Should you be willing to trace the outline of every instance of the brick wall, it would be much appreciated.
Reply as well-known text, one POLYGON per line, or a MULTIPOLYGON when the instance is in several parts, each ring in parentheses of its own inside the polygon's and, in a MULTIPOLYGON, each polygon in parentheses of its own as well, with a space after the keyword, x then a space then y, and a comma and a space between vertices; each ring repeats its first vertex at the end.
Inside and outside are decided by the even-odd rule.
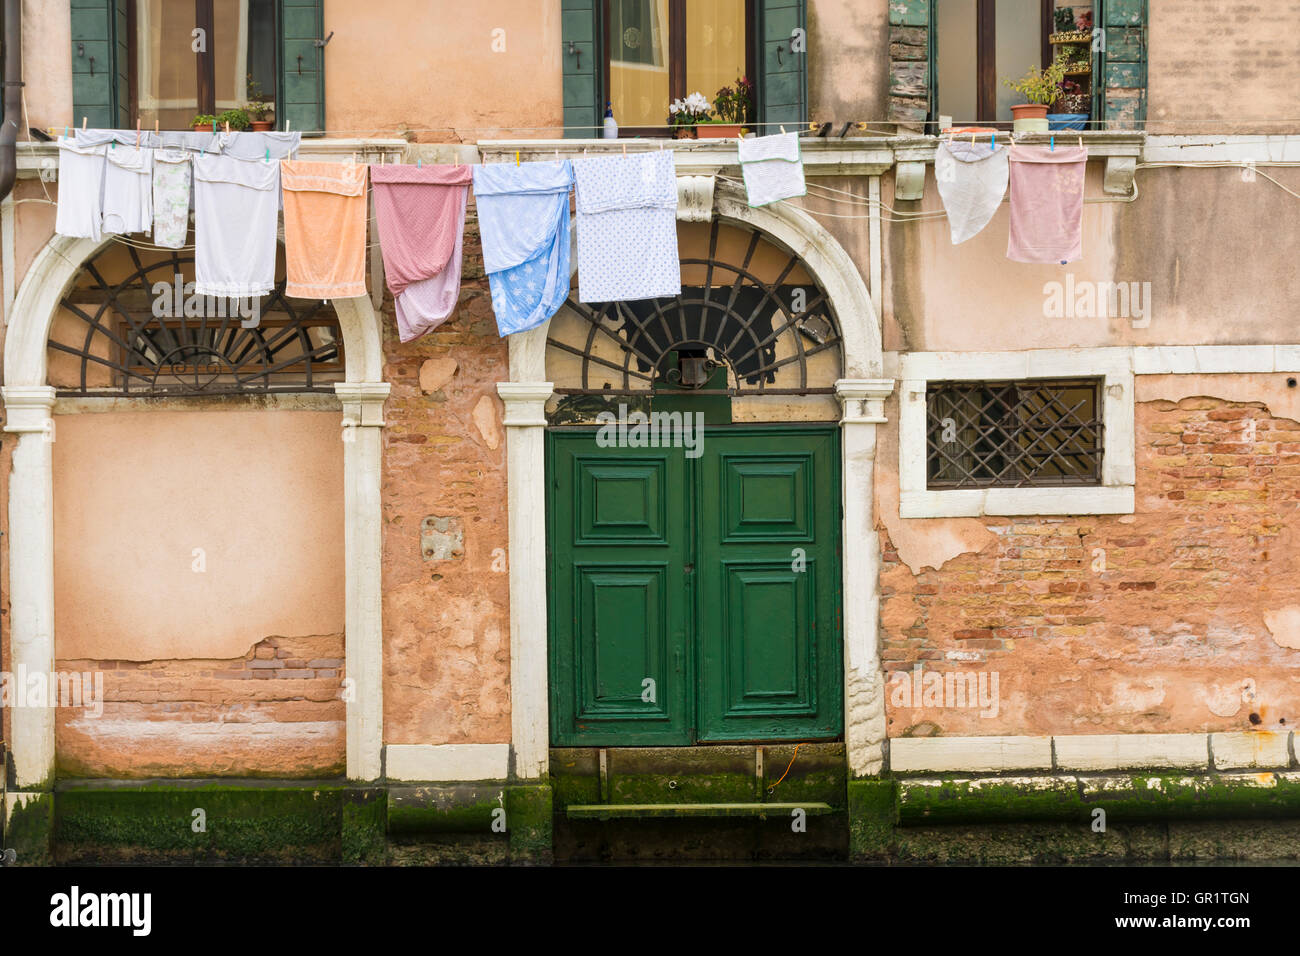
POLYGON ((1300 423, 1272 417, 1264 406, 1200 398, 1142 403, 1137 408, 1137 512, 1127 516, 981 519, 995 538, 986 546, 915 575, 902 563, 885 533, 882 587, 882 654, 886 671, 890 735, 1175 732, 1291 727, 1300 716, 1300 636, 1290 631, 1300 619, 1300 552, 1296 545, 1295 514, 1300 505, 1300 423), (928 706, 904 696, 899 670, 911 675, 909 690, 924 689, 926 672, 997 673, 999 704, 983 717, 975 707, 928 706))
POLYGON ((280 777, 336 776, 343 773, 345 756, 345 705, 342 698, 343 634, 295 638, 268 638, 254 645, 243 658, 204 660, 114 661, 58 660, 58 671, 103 675, 103 708, 98 717, 83 707, 60 707, 56 712, 56 747, 59 775, 100 777, 249 776, 280 777))
POLYGON ((382 315, 387 362, 383 375, 393 388, 385 410, 383 482, 384 528, 384 743, 421 744, 509 742, 510 738, 509 692, 509 638, 505 438, 496 383, 509 378, 506 341, 498 336, 482 259, 472 196, 465 229, 461 295, 456 311, 444 325, 411 343, 398 341, 391 296, 386 296, 382 315), (428 517, 447 518, 464 536, 460 553, 444 559, 426 555, 421 545, 421 523, 428 517))

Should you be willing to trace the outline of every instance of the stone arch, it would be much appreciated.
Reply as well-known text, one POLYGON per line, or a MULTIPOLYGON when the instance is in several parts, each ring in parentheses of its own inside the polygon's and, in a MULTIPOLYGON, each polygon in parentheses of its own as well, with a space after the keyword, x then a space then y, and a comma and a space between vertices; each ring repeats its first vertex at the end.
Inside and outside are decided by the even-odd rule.
MULTIPOLYGON (((4 431, 16 435, 8 500, 10 522, 9 555, 23 554, 23 561, 10 561, 11 643, 13 663, 31 672, 51 672, 54 666, 52 414, 56 390, 47 384, 47 349, 51 328, 60 303, 84 264, 113 239, 95 240, 53 236, 39 252, 26 273, 15 298, 5 342, 3 400, 6 412, 4 431)), ((355 780, 374 780, 380 776, 382 737, 381 504, 380 500, 382 407, 390 387, 382 381, 383 361, 380 321, 368 296, 333 301, 345 344, 345 381, 334 386, 343 408, 346 599, 345 604, 346 668, 355 690, 347 704, 346 732, 347 776, 355 780)), ((41 792, 53 787, 55 728, 53 708, 15 708, 12 712, 12 751, 17 789, 41 792)))

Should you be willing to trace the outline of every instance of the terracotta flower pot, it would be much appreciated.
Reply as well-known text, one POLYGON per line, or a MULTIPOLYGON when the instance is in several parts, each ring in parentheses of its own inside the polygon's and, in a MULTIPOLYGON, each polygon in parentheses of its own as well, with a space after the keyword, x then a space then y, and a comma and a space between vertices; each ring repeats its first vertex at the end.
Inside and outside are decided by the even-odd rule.
POLYGON ((740 136, 742 125, 737 124, 705 123, 698 126, 700 138, 736 138, 740 136))
POLYGON ((249 122, 251 122, 251 129, 254 131, 272 131, 275 121, 267 119, 260 120, 254 119, 249 122))
POLYGON ((1048 104, 1027 103, 1023 104, 1011 105, 1014 120, 1031 119, 1045 119, 1048 114, 1049 108, 1048 104))
POLYGON ((1050 108, 1049 104, 1018 104, 1011 106, 1013 115, 1013 132, 1048 132, 1049 126, 1047 118, 1050 108))

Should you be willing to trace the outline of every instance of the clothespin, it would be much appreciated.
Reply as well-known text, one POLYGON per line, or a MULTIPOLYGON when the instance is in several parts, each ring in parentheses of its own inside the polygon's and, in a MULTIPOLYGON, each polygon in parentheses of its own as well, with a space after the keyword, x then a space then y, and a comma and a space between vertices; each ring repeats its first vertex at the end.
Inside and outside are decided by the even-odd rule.
POLYGON ((85 131, 87 127, 87 117, 83 116, 82 130, 85 131))
POLYGON ((291 131, 291 120, 286 119, 285 130, 287 132, 291 131))
POLYGON ((212 122, 212 130, 213 134, 217 134, 217 121, 214 119, 212 122))
POLYGON ((157 118, 155 121, 155 135, 160 135, 159 121, 157 118))
POLYGON ((135 145, 138 148, 140 144, 141 131, 141 127, 140 120, 137 118, 136 141, 135 145))
POLYGON ((779 130, 781 134, 785 134, 787 132, 782 124, 780 127, 779 125, 779 130))
POLYGON ((948 132, 949 132, 948 139, 948 143, 950 147, 953 143, 953 135, 952 128, 950 125, 948 132))
POLYGON ((270 151, 268 146, 265 151, 265 155, 264 162, 269 164, 270 160, 270 151))
POLYGON ((355 151, 352 155, 351 160, 351 165, 356 165, 356 155, 355 151))
POLYGON ((64 139, 68 139, 69 135, 69 127, 65 126, 64 139))
POLYGON ((996 130, 991 135, 991 150, 995 152, 996 150, 996 130))
POLYGON ((224 125, 224 132, 229 135, 230 129, 229 121, 226 121, 224 125))
POLYGON ((559 148, 555 149, 555 158, 557 162, 558 162, 560 158, 558 153, 558 149, 559 148))
POLYGON ((422 166, 422 159, 417 159, 417 169, 420 169, 422 166))
POLYGON ((971 145, 973 146, 975 143, 975 133, 971 132, 971 145))
POLYGON ((1081 134, 1078 138, 1078 144, 1080 149, 1083 149, 1084 147, 1081 134))
POLYGON ((625 158, 627 154, 626 149, 626 144, 624 143, 622 147, 622 153, 625 158))
POLYGON ((1054 152, 1054 140, 1055 138, 1053 134, 1050 138, 1050 147, 1049 151, 1054 152))
POLYGON ((520 165, 520 151, 516 150, 516 164, 518 168, 520 165))

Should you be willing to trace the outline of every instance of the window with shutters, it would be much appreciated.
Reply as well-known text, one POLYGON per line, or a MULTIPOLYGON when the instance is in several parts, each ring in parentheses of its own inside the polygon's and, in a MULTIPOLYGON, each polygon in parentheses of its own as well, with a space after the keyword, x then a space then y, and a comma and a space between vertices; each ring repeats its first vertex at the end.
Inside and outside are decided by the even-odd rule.
POLYGON ((712 103, 718 91, 745 76, 755 88, 750 123, 773 128, 781 124, 800 125, 807 119, 805 0, 562 0, 563 95, 566 136, 598 138, 606 103, 610 103, 622 135, 664 135, 670 102, 698 91, 712 103))
POLYGON ((257 102, 266 104, 277 128, 308 132, 324 128, 323 89, 322 0, 195 0, 194 4, 159 0, 72 0, 74 115, 94 127, 127 128, 134 126, 187 129, 197 115, 216 115, 257 102))
POLYGON ((1132 129, 1144 126, 1147 109, 1147 0, 892 0, 890 7, 890 60, 889 119, 905 129, 936 131, 941 117, 950 117, 955 125, 1010 125, 1010 105, 1021 100, 1001 79, 1018 79, 1030 68, 1064 58, 1067 68, 1061 94, 1051 112, 1084 115, 1089 129, 1132 129))

